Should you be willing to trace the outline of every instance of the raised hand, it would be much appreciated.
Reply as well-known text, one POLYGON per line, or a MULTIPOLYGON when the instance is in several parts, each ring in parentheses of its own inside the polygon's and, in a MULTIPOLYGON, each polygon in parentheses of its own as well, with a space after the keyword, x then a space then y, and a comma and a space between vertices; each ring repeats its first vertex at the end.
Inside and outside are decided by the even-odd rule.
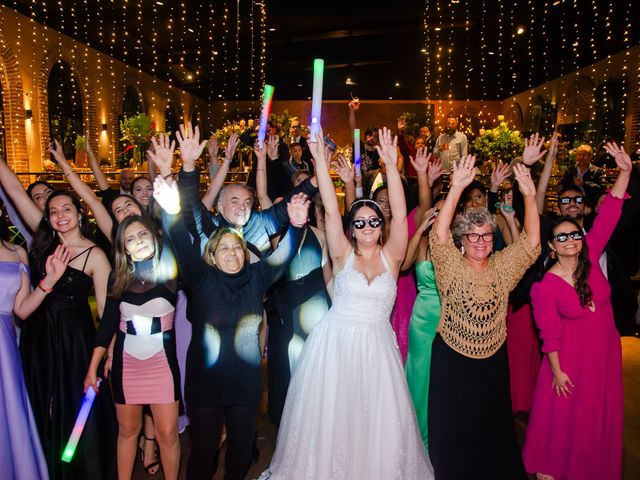
POLYGON ((299 227, 305 225, 308 220, 308 212, 311 202, 305 193, 299 193, 292 196, 290 200, 287 204, 287 212, 291 223, 295 226, 299 227))
POLYGON ((435 207, 432 207, 424 213, 422 220, 420 224, 417 229, 420 232, 424 234, 428 229, 434 223, 439 212, 439 209, 435 207))
POLYGON ((404 116, 400 116, 397 120, 397 127, 399 132, 403 131, 406 126, 406 120, 404 116))
POLYGON ((428 178, 429 182, 429 186, 432 188, 436 180, 440 178, 444 172, 443 163, 441 158, 435 158, 429 163, 427 171, 428 178))
POLYGON ((200 141, 200 131, 197 125, 194 129, 190 121, 188 124, 188 130, 186 132, 183 124, 180 125, 180 131, 175 133, 177 139, 180 147, 182 162, 190 167, 195 167, 195 163, 202 153, 207 143, 207 140, 200 141))
POLYGON ((265 160, 266 162, 267 150, 263 144, 262 148, 258 139, 256 139, 254 143, 254 147, 253 150, 258 160, 265 160))
POLYGON ((328 165, 325 146, 322 129, 320 128, 316 135, 316 139, 310 138, 308 142, 308 146, 313 159, 314 159, 316 165, 324 164, 328 169, 328 165))
POLYGON ((555 131, 550 141, 549 148, 547 155, 547 158, 554 159, 556 158, 558 150, 558 146, 559 140, 557 131, 556 133, 555 131))
POLYGON ((525 145, 523 153, 522 158, 523 163, 530 166, 536 163, 539 159, 543 157, 546 151, 542 149, 544 145, 545 139, 544 137, 540 137, 538 132, 534 133, 529 139, 525 139, 525 145))
POLYGON ((157 167, 161 176, 166 176, 170 174, 173 161, 173 156, 175 148, 175 141, 170 141, 169 136, 161 132, 158 137, 151 137, 151 147, 147 150, 147 154, 152 161, 157 167))
POLYGON ((217 163, 218 149, 218 143, 216 138, 214 134, 208 141, 207 143, 207 147, 210 160, 211 163, 217 163))
MULTIPOLYGON (((51 153, 63 170, 65 170, 64 166, 68 167, 69 164, 64 154, 63 148, 56 138, 52 140, 54 141, 50 143, 48 147, 48 152, 51 153)), ((64 172, 67 173, 69 172, 64 172)))
POLYGON ((453 162, 452 166, 451 183, 451 187, 462 189, 466 188, 470 184, 471 184, 475 177, 475 156, 469 154, 466 158, 462 158, 457 162, 453 162))
POLYGON ((510 173, 511 169, 509 165, 505 163, 504 165, 502 161, 498 161, 498 164, 493 166, 491 177, 491 191, 496 192, 507 177, 510 173))
POLYGON ((387 168, 393 166, 397 168, 398 157, 397 140, 397 136, 392 135, 391 131, 388 128, 384 127, 379 130, 379 145, 375 146, 377 152, 387 168))
POLYGON ((352 183, 355 178, 355 171, 354 166, 349 164, 345 157, 341 154, 337 154, 335 162, 337 167, 335 169, 342 181, 346 184, 352 183))
POLYGON ((630 173, 632 169, 632 163, 629 155, 625 152, 624 147, 618 146, 616 142, 607 142, 604 147, 605 149, 614 159, 621 172, 625 172, 630 173))
POLYGON ((518 187, 523 196, 526 197, 535 196, 536 192, 536 188, 531 175, 529 168, 519 162, 518 164, 514 165, 513 169, 518 185, 518 187))
POLYGON ((266 143, 267 149, 267 155, 270 160, 275 160, 279 157, 278 151, 279 141, 279 137, 276 135, 270 135, 267 139, 266 143))
POLYGON ((239 142, 239 137, 237 133, 233 133, 229 138, 227 145, 225 149, 225 154, 224 161, 228 163, 232 161, 235 154, 236 149, 239 142))
POLYGON ((154 186, 153 195, 156 201, 164 211, 171 215, 174 215, 180 212, 180 198, 177 183, 172 178, 169 182, 161 176, 157 176, 154 182, 154 186))
POLYGON ((417 173, 424 173, 428 174, 429 164, 432 155, 426 147, 421 147, 417 149, 415 159, 410 156, 409 158, 412 165, 417 173))
POLYGON ((62 245, 58 245, 55 251, 46 259, 45 268, 46 275, 44 279, 46 286, 52 287, 61 278, 65 271, 69 262, 71 252, 62 245))

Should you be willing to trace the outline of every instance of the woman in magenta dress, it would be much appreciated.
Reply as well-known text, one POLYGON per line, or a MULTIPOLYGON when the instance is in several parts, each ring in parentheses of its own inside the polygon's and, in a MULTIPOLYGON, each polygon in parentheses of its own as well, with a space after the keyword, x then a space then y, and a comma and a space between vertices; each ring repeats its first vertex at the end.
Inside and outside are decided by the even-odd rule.
POLYGON ((623 398, 621 344, 614 322, 610 298, 610 288, 598 261, 619 219, 632 165, 629 156, 614 143, 605 146, 620 168, 620 174, 601 206, 592 228, 586 235, 576 222, 568 217, 561 217, 555 224, 549 244, 557 261, 532 291, 534 316, 539 328, 545 354, 535 390, 523 454, 527 471, 538 475, 538 479, 551 480, 621 479, 623 398))

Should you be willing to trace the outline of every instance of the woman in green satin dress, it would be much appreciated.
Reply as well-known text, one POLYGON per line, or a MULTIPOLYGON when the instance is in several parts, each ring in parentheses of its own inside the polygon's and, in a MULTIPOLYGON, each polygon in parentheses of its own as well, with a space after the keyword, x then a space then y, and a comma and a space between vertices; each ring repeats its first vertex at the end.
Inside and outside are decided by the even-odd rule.
POLYGON ((415 269, 418 287, 418 295, 415 302, 409 326, 408 341, 408 353, 405 365, 405 372, 410 393, 414 404, 421 436, 426 449, 427 445, 427 437, 428 399, 431 357, 431 349, 440 317, 440 300, 435 278, 433 265, 430 260, 428 244, 428 230, 435 220, 439 206, 437 203, 435 207, 426 212, 422 222, 409 243, 403 269, 409 269, 415 262, 415 269))

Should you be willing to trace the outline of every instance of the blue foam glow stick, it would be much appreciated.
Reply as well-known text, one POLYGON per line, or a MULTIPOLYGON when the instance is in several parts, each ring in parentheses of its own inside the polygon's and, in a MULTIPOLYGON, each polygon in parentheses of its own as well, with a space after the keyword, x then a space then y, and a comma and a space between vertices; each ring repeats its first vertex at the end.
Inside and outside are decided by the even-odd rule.
MULTIPOLYGON (((91 387, 89 387, 84 395, 81 406, 68 442, 63 452, 61 460, 67 463, 71 462, 76 450, 78 443, 83 431, 89 414, 96 396, 95 390, 91 387)), ((98 388, 100 386, 101 378, 97 384, 98 388)))

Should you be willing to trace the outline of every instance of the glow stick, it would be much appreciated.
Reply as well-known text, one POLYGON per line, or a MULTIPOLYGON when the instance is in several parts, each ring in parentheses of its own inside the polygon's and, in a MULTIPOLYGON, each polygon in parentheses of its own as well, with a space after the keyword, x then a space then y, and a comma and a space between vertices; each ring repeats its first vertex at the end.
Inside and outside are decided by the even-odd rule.
POLYGON ((274 87, 271 85, 265 84, 264 87, 262 109, 261 113, 260 124, 258 132, 258 139, 260 148, 264 148, 264 140, 266 136, 267 125, 272 104, 272 100, 274 91, 274 87))
POLYGON ((315 143, 316 135, 320 129, 321 118, 322 100, 323 76, 324 64, 324 59, 315 59, 314 62, 313 73, 314 71, 313 80, 312 107, 311 111, 310 140, 315 143))
POLYGON ((356 176, 361 176, 361 164, 360 141, 360 129, 354 129, 354 160, 355 172, 356 176))
MULTIPOLYGON (((91 387, 89 387, 83 398, 81 406, 68 442, 63 452, 61 460, 67 463, 71 462, 78 444, 80 438, 82 434, 89 414, 96 395, 95 390, 91 387)), ((98 380, 98 388, 102 380, 98 380)))

